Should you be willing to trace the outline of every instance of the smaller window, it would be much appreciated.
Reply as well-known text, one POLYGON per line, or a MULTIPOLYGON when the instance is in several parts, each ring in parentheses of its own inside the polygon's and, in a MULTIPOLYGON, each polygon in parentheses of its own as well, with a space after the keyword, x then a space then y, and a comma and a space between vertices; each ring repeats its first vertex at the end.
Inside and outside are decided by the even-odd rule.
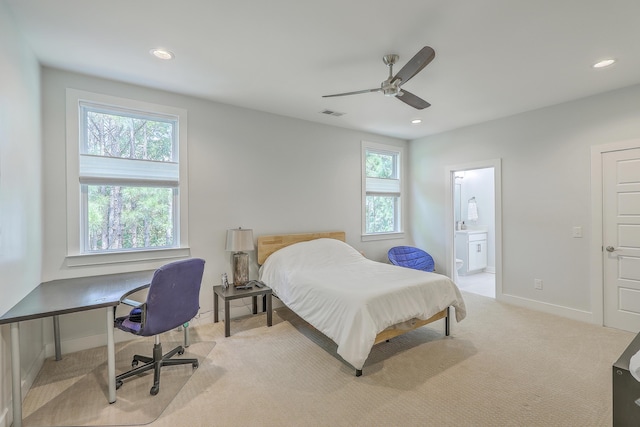
POLYGON ((363 217, 363 235, 379 235, 402 232, 402 223, 401 219, 402 209, 402 197, 401 148, 397 147, 363 142, 363 217))

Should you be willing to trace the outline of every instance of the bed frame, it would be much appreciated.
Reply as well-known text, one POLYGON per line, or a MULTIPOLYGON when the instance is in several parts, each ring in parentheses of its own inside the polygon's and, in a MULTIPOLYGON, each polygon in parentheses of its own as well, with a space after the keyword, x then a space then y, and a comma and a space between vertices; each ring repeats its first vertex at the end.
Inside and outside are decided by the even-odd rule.
MULTIPOLYGON (((331 238, 346 242, 346 237, 345 232, 339 231, 334 232, 328 232, 289 234, 277 235, 259 236, 257 240, 258 244, 257 256, 258 264, 262 265, 270 255, 276 251, 292 244, 323 238, 331 238)), ((388 328, 377 334, 374 345, 401 335, 405 333, 441 319, 445 319, 445 335, 450 336, 450 308, 448 307, 427 320, 414 319, 408 328, 405 323, 402 328, 388 328)), ((362 376, 362 369, 356 369, 356 376, 362 376)))

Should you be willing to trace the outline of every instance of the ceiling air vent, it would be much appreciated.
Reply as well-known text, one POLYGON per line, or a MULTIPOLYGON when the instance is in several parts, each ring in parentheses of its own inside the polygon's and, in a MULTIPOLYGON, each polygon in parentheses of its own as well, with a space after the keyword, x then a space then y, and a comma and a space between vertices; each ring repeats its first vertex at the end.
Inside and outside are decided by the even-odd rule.
POLYGON ((320 112, 322 113, 322 114, 334 116, 339 117, 345 114, 345 113, 338 112, 330 110, 324 110, 320 112))

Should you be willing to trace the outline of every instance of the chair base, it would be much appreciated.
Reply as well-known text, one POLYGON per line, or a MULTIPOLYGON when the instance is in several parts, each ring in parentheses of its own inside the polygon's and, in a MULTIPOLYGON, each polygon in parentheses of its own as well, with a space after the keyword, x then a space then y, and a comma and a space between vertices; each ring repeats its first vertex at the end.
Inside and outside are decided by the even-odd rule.
POLYGON ((194 369, 198 368, 198 359, 170 359, 176 354, 180 355, 184 354, 184 349, 181 345, 175 348, 164 355, 162 353, 162 343, 156 342, 153 348, 153 357, 138 355, 134 355, 132 362, 133 369, 117 376, 116 377, 116 389, 119 389, 123 384, 124 379, 140 374, 149 370, 154 370, 154 383, 150 390, 150 395, 155 395, 159 393, 160 379, 160 371, 163 366, 167 366, 187 364, 191 364, 194 369), (139 362, 143 362, 143 365, 137 366, 139 362))

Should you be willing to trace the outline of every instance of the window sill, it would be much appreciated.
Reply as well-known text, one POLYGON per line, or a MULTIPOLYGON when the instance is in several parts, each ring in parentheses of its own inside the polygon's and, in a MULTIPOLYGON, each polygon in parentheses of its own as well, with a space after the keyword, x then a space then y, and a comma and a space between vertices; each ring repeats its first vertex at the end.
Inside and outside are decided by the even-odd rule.
POLYGON ((164 260, 175 258, 182 258, 190 256, 190 247, 177 248, 150 250, 129 251, 123 252, 99 253, 72 255, 68 255, 65 259, 66 267, 78 267, 113 264, 133 262, 164 260))
POLYGON ((401 239, 405 237, 404 232, 395 232, 393 233, 368 234, 361 235, 361 241, 365 242, 366 241, 386 240, 395 239, 401 239))

